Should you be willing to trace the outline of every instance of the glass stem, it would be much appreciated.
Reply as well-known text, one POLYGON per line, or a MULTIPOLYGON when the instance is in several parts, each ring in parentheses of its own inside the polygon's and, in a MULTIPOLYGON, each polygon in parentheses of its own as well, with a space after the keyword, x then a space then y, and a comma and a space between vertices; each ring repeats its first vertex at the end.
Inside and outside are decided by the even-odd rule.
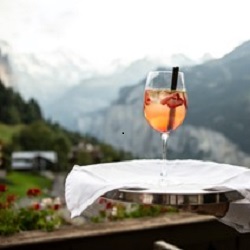
MULTIPOLYGON (((162 156, 163 160, 167 160, 167 141, 169 137, 169 133, 163 133, 161 137, 162 137, 163 145, 163 149, 162 156)), ((161 176, 166 176, 166 166, 163 166, 162 170, 161 171, 161 176)))

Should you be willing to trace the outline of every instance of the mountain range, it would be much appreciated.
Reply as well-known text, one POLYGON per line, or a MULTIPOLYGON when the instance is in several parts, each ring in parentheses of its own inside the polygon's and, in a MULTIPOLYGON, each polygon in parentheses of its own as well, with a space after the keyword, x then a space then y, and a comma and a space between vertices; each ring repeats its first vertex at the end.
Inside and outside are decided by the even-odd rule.
MULTIPOLYGON (((244 43, 222 58, 221 59, 211 60, 203 64, 182 68, 185 74, 185 78, 189 101, 189 105, 188 114, 183 126, 179 128, 170 136, 169 145, 169 158, 194 158, 212 160, 250 166, 250 143, 249 139, 250 135, 249 125, 250 121, 250 41, 244 43)), ((121 89, 119 98, 108 107, 100 112, 82 116, 78 121, 79 128, 82 132, 89 133, 117 147, 133 152, 140 157, 150 158, 155 157, 160 157, 161 149, 161 143, 159 134, 151 130, 144 120, 142 106, 145 77, 138 84, 121 89)))
MULTIPOLYGON (((114 61, 110 67, 106 72, 100 72, 87 60, 67 50, 58 50, 51 53, 36 54, 22 53, 16 53, 8 45, 6 41, 0 41, 0 50, 4 51, 2 58, 3 64, 0 60, 0 74, 4 81, 14 88, 27 100, 33 98, 37 100, 41 107, 45 116, 46 117, 60 123, 64 126, 72 130, 77 130, 76 122, 79 116, 90 112, 94 112, 109 105, 113 101, 117 98, 119 89, 125 86, 136 84, 141 79, 145 76, 146 72, 158 66, 165 64, 159 59, 139 59, 127 65, 119 60, 114 61), (13 81, 8 81, 7 75, 13 81)), ((164 60, 170 63, 177 63, 181 65, 192 65, 198 62, 182 54, 175 54, 164 60)), ((206 57, 200 59, 203 60, 208 58, 206 57)))
MULTIPOLYGON (((161 66, 164 70, 167 64, 161 64, 157 61, 143 59, 136 61, 128 66, 121 65, 117 62, 113 73, 103 75, 91 68, 87 61, 69 53, 58 51, 54 54, 46 55, 16 55, 12 53, 8 55, 2 47, 6 47, 6 43, 0 42, 0 49, 1 53, 0 60, 0 69, 1 77, 6 76, 6 84, 12 86, 27 99, 31 97, 37 99, 46 117, 51 119, 74 131, 80 131, 85 134, 90 134, 121 149, 132 152, 138 157, 153 158, 161 156, 161 143, 159 134, 150 129, 144 119, 142 109, 142 99, 146 72, 161 66)), ((246 42, 222 58, 214 60, 208 55, 204 56, 205 62, 198 64, 183 55, 175 55, 170 59, 177 65, 183 63, 182 71, 184 71, 189 100, 189 107, 188 114, 184 123, 178 130, 172 133, 169 140, 169 158, 197 158, 250 166, 249 159, 250 149, 248 139, 250 131, 247 129, 249 124, 250 80, 249 68, 250 64, 250 42, 246 42)))
MULTIPOLYGON (((174 54, 168 58, 164 62, 159 59, 149 59, 147 58, 139 59, 126 66, 122 65, 119 61, 115 62, 113 66, 114 69, 112 73, 106 74, 93 74, 89 77, 84 78, 76 84, 69 88, 57 98, 47 103, 47 105, 43 105, 45 111, 45 115, 57 121, 72 130, 78 130, 79 117, 81 117, 108 107, 111 103, 117 99, 119 95, 119 91, 124 87, 136 85, 139 81, 145 77, 148 71, 153 70, 159 66, 168 64, 189 65, 193 65, 198 64, 199 60, 195 61, 182 54, 174 54)), ((205 61, 211 59, 210 54, 205 54, 200 60, 205 61)))

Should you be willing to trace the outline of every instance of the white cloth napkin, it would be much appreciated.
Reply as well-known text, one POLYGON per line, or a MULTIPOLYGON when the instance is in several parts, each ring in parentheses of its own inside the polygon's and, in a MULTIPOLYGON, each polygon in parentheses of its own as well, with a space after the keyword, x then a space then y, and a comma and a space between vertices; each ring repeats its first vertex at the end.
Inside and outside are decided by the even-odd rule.
POLYGON ((100 164, 85 166, 74 166, 72 170, 68 175, 66 179, 65 188, 66 203, 72 218, 80 215, 86 208, 92 204, 101 196, 107 192, 120 188, 127 187, 136 187, 156 189, 159 188, 160 173, 163 166, 166 166, 168 175, 167 180, 168 190, 199 190, 209 188, 215 188, 219 190, 222 188, 230 188, 238 191, 246 198, 231 203, 226 216, 221 219, 222 222, 236 229, 241 232, 250 232, 250 169, 243 167, 225 164, 195 160, 168 160, 167 163, 162 160, 134 160, 122 162, 100 164))

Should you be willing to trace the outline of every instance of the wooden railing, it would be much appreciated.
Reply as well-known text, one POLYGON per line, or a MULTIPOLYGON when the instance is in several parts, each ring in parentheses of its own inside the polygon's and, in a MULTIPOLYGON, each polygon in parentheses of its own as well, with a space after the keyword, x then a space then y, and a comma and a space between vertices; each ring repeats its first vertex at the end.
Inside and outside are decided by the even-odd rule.
POLYGON ((54 232, 48 233, 37 231, 23 232, 10 237, 0 237, 0 249, 7 249, 12 250, 16 249, 27 250, 53 250, 57 249, 64 250, 140 250, 153 250, 155 242, 160 241, 164 241, 181 249, 186 250, 250 250, 250 234, 241 234, 229 227, 219 222, 214 218, 210 216, 203 216, 184 213, 185 214, 174 214, 162 217, 152 218, 134 219, 114 222, 95 224, 87 224, 79 227, 73 226, 66 226, 54 232))

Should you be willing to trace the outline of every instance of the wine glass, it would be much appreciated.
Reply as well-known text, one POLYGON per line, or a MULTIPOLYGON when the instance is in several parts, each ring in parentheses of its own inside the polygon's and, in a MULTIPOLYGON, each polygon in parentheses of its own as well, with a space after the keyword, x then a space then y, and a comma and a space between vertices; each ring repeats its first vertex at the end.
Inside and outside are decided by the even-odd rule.
MULTIPOLYGON (((153 71, 149 72, 147 76, 144 94, 144 114, 145 118, 151 127, 158 132, 160 132, 163 143, 163 160, 167 160, 167 140, 169 137, 170 132, 178 128, 183 122, 185 118, 187 110, 187 95, 184 82, 184 74, 180 72, 178 67, 174 67, 172 71, 153 71)), ((160 174, 162 179, 166 179, 167 171, 165 163, 160 174)))

